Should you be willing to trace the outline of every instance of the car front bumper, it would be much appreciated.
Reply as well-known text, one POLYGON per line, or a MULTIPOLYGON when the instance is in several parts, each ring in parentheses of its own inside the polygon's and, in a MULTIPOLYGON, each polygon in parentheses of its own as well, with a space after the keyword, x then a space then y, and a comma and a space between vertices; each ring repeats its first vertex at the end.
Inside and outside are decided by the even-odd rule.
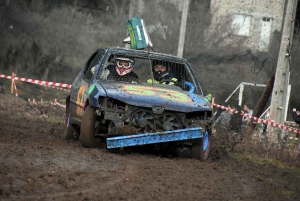
POLYGON ((203 137, 202 127, 198 127, 196 128, 181 129, 172 131, 157 132, 155 133, 137 134, 125 136, 122 136, 107 138, 107 149, 124 147, 141 145, 152 144, 167 142, 180 141, 194 139, 203 137))

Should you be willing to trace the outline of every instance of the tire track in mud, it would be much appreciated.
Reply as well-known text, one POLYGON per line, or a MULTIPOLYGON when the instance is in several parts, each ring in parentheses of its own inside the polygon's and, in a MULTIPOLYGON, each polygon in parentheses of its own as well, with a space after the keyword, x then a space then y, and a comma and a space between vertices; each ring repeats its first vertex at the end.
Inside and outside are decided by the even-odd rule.
MULTIPOLYGON (((78 169, 82 170, 78 172, 70 173, 68 174, 76 174, 76 175, 80 174, 84 175, 85 179, 82 179, 80 185, 79 183, 66 189, 68 191, 62 192, 55 192, 47 193, 46 199, 56 199, 68 197, 74 197, 74 199, 78 199, 78 197, 82 197, 82 199, 95 197, 99 198, 104 197, 110 199, 119 199, 118 195, 116 195, 116 187, 121 186, 128 181, 128 177, 129 179, 136 171, 136 167, 132 165, 126 165, 127 162, 131 164, 136 162, 135 161, 129 160, 118 159, 120 156, 114 156, 107 159, 101 161, 107 164, 103 166, 99 166, 102 164, 96 164, 96 168, 91 159, 87 160, 88 163, 88 164, 83 165, 89 167, 89 169, 93 168, 92 172, 80 166, 83 164, 77 160, 79 159, 75 160, 73 165, 78 165, 78 169), (118 163, 115 159, 115 157, 118 161, 118 163), (95 177, 92 175, 97 175, 95 177), (73 189, 70 191, 69 189, 73 189)), ((80 158, 84 157, 89 158, 85 155, 90 153, 86 153, 80 158)), ((29 200, 35 196, 28 196, 29 200)), ((68 179, 66 182, 69 183, 68 179)), ((43 199, 43 197, 40 198, 43 199)))
POLYGON ((67 142, 63 140, 63 134, 64 123, 42 118, 7 116, 8 111, 0 110, 0 200, 194 200, 296 200, 300 195, 299 189, 297 189, 300 179, 294 172, 283 170, 273 166, 254 164, 248 161, 240 162, 231 157, 222 157, 217 160, 209 160, 203 163, 196 160, 182 157, 167 158, 159 157, 154 154, 134 152, 123 155, 108 151, 104 148, 90 149, 83 148, 78 141, 67 142))
MULTIPOLYGON (((37 199, 50 198, 58 198, 71 195, 74 196, 83 196, 88 193, 94 192, 93 195, 97 195, 99 191, 99 188, 97 184, 97 179, 101 180, 105 180, 105 185, 101 186, 100 190, 105 192, 124 180, 126 176, 134 173, 134 166, 130 165, 126 165, 122 156, 110 153, 103 149, 85 149, 81 147, 79 142, 66 142, 61 139, 56 139, 48 138, 43 134, 39 140, 35 139, 35 134, 29 134, 26 139, 17 143, 5 143, 5 150, 1 150, 1 154, 6 155, 7 162, 12 163, 18 167, 23 166, 23 169, 27 169, 25 174, 18 178, 24 181, 28 181, 35 182, 34 187, 35 188, 39 187, 41 192, 29 190, 29 194, 34 193, 31 195, 23 195, 18 198, 28 200, 33 198, 37 199), (52 185, 47 189, 42 187, 53 183, 60 186, 60 189, 64 189, 65 184, 67 187, 64 192, 57 192, 56 188, 52 185), (76 183, 71 181, 73 177, 80 177, 81 175, 85 175, 76 183), (9 153, 13 153, 20 153, 11 157, 10 157, 9 153), (59 177, 62 175, 68 175, 64 177, 63 182, 59 177), (117 175, 114 179, 110 179, 112 175, 117 175), (93 174, 98 175, 93 179, 93 174), (15 146, 19 144, 17 150, 15 146), (72 183, 71 186, 66 183, 72 183), (91 183, 96 185, 92 187, 91 183), (68 190, 73 187, 72 191, 68 190)), ((15 132, 8 135, 11 140, 18 138, 18 134, 15 132)), ((7 166, 7 169, 13 169, 13 166, 7 166)), ((7 183, 13 183, 14 178, 7 183)), ((135 163, 135 161, 130 161, 129 164, 135 163)), ((16 187, 16 191, 18 192, 20 188, 16 187)), ((22 188, 26 186, 27 185, 23 185, 22 188)))

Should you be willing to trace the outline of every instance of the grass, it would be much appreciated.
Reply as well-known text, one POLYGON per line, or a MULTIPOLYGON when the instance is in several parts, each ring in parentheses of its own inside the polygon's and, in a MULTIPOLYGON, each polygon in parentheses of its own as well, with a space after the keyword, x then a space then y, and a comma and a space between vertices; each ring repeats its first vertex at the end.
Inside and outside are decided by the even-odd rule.
POLYGON ((300 167, 292 166, 283 162, 274 159, 270 159, 259 157, 254 155, 250 155, 242 154, 238 153, 240 154, 235 154, 234 159, 240 162, 246 161, 251 161, 252 163, 257 164, 262 166, 267 165, 272 165, 276 167, 281 169, 294 171, 300 173, 300 167))

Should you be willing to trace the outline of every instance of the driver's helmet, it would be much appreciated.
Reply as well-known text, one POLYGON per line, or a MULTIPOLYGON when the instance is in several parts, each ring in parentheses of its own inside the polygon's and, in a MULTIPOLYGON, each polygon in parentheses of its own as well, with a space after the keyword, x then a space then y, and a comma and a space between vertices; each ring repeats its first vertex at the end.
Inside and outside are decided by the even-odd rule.
POLYGON ((158 60, 154 60, 152 61, 152 65, 153 75, 155 80, 160 81, 164 79, 169 79, 169 73, 168 68, 165 62, 158 60))
POLYGON ((117 57, 116 60, 116 69, 117 73, 121 76, 123 76, 129 73, 133 70, 134 64, 134 59, 132 58, 121 57, 117 57))

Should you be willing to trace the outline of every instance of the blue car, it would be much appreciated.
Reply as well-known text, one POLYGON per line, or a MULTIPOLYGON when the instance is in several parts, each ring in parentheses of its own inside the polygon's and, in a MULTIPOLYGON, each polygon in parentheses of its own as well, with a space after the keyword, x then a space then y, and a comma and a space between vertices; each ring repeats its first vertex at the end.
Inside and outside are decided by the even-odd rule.
POLYGON ((72 84, 69 96, 66 99, 66 123, 65 140, 80 140, 83 147, 91 148, 99 146, 102 142, 106 144, 107 149, 114 149, 118 148, 151 144, 176 144, 190 148, 191 157, 203 161, 207 159, 211 146, 212 124, 213 117, 211 104, 203 94, 201 87, 189 62, 185 59, 170 55, 153 52, 113 47, 99 48, 87 61, 72 84))

